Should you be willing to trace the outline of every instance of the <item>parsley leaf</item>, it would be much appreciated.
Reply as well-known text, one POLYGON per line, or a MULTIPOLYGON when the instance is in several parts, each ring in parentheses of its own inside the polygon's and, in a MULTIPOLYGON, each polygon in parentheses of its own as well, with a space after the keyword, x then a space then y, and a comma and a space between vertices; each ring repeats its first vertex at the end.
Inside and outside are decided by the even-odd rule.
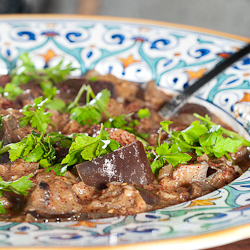
MULTIPOLYGON (((233 139, 243 140, 243 145, 246 146, 250 146, 250 141, 247 140, 241 136, 237 133, 233 131, 226 129, 222 127, 221 128, 222 132, 226 135, 232 139, 233 139)), ((201 116, 195 113, 194 116, 196 117, 209 126, 209 127, 213 125, 214 126, 216 126, 216 124, 212 122, 211 121, 208 115, 207 115, 204 117, 201 116)))
POLYGON ((165 130, 169 134, 170 138, 169 137, 170 144, 166 143, 160 144, 160 141, 158 139, 158 146, 156 149, 148 147, 147 156, 151 163, 151 167, 154 174, 158 172, 165 164, 172 164, 174 168, 180 163, 184 164, 188 162, 192 157, 187 152, 195 152, 197 156, 205 154, 219 158, 223 156, 230 158, 229 153, 235 153, 238 147, 242 145, 250 145, 250 142, 246 140, 242 137, 236 133, 228 130, 210 121, 210 119, 208 116, 204 117, 194 114, 195 117, 199 118, 202 122, 198 121, 194 121, 190 126, 185 129, 181 131, 170 131, 169 126, 173 121, 163 121, 160 123, 162 127, 161 129, 165 130))
POLYGON ((2 90, 0 88, 0 92, 3 92, 3 95, 10 99, 14 99, 14 98, 22 93, 22 90, 18 87, 22 84, 25 84, 33 80, 40 84, 41 88, 44 90, 44 94, 45 98, 50 97, 52 98, 56 93, 56 87, 52 85, 55 84, 66 79, 66 76, 70 75, 70 73, 77 69, 72 67, 70 63, 64 66, 62 60, 55 66, 42 69, 36 69, 27 52, 26 52, 18 56, 22 62, 22 65, 12 70, 10 74, 12 77, 10 85, 9 85, 2 90))
POLYGON ((71 114, 70 118, 71 120, 75 120, 81 125, 86 125, 84 124, 92 125, 101 121, 102 116, 102 112, 106 112, 107 106, 110 99, 110 92, 106 89, 104 89, 95 96, 94 92, 93 91, 89 85, 83 85, 79 91, 75 99, 68 107, 68 109, 71 114), (86 90, 86 97, 87 101, 85 106, 79 106, 78 103, 82 95, 86 90), (89 99, 92 98, 92 100, 89 99))
POLYGON ((75 134, 67 136, 57 132, 52 132, 46 135, 48 136, 45 137, 48 137, 52 145, 58 146, 62 148, 70 148, 71 145, 74 140, 73 136, 75 136, 75 134))
POLYGON ((51 101, 46 103, 46 108, 51 109, 51 110, 54 109, 62 113, 64 113, 65 109, 66 111, 66 106, 65 102, 61 99, 57 98, 53 98, 51 101))
POLYGON ((1 200, 0 198, 0 214, 6 214, 7 212, 3 207, 3 203, 2 205, 1 200))
POLYGON ((56 83, 60 81, 64 81, 69 74, 77 68, 73 68, 70 63, 64 66, 63 65, 63 60, 62 60, 56 65, 57 66, 40 69, 36 69, 28 54, 28 52, 25 52, 18 57, 22 60, 22 65, 12 70, 11 75, 13 76, 12 79, 11 83, 18 85, 27 83, 27 82, 32 80, 36 80, 39 82, 52 82, 56 84, 56 83))
POLYGON ((176 166, 180 163, 182 163, 183 164, 188 162, 191 158, 191 156, 180 151, 177 145, 175 144, 169 145, 167 144, 169 143, 165 142, 159 146, 155 149, 155 153, 156 153, 154 157, 155 157, 152 163, 151 164, 151 168, 153 173, 156 174, 166 163, 171 164, 172 164, 174 168, 176 166))
POLYGON ((53 98, 57 93, 57 88, 52 85, 54 84, 50 81, 42 81, 44 82, 40 82, 40 86, 44 92, 44 96, 45 98, 49 97, 53 98))
POLYGON ((191 145, 195 144, 200 137, 205 134, 208 130, 205 126, 200 124, 199 121, 194 121, 189 127, 181 131, 181 135, 182 137, 185 141, 186 142, 191 145))
POLYGON ((50 166, 55 162, 55 149, 51 143, 50 138, 51 137, 44 137, 44 134, 40 135, 34 132, 30 134, 17 143, 9 144, 8 147, 10 148, 8 152, 9 152, 9 156, 11 161, 15 161, 16 159, 21 158, 26 162, 39 162, 40 167, 42 167, 46 169, 50 166))
POLYGON ((233 131, 233 138, 225 137, 224 134, 229 136, 231 132, 221 127, 221 126, 211 122, 209 118, 205 118, 202 123, 199 121, 194 121, 190 126, 185 129, 181 131, 176 131, 170 132, 168 128, 169 122, 160 122, 163 128, 170 136, 170 140, 172 144, 176 144, 182 152, 196 151, 194 152, 199 156, 205 153, 209 156, 214 156, 218 158, 224 155, 228 157, 228 153, 235 153, 239 147, 244 143, 244 139, 233 131))
MULTIPOLYGON (((31 174, 27 176, 22 176, 22 177, 16 180, 11 182, 8 182, 4 181, 0 176, 0 196, 3 196, 2 191, 14 192, 14 193, 23 195, 27 195, 28 192, 27 191, 31 188, 33 184, 31 180, 28 180, 34 175, 32 174, 31 174)), ((8 212, 3 208, 3 204, 1 202, 1 197, 0 199, 0 214, 5 214, 8 212)))
POLYGON ((150 117, 150 113, 148 108, 144 108, 146 109, 140 109, 138 112, 138 117, 141 119, 145 118, 150 117))
POLYGON ((52 124, 52 122, 50 118, 49 117, 53 114, 45 112, 45 105, 51 100, 47 98, 44 101, 42 97, 38 97, 40 98, 35 98, 34 103, 33 105, 26 105, 23 109, 23 113, 25 116, 21 118, 20 119, 20 126, 22 127, 26 125, 26 124, 30 124, 33 128, 35 128, 39 131, 43 133, 45 133, 49 124, 52 124))
MULTIPOLYGON (((136 119, 132 119, 133 112, 129 114, 122 114, 118 116, 111 117, 106 121, 104 123, 104 127, 109 128, 117 128, 122 129, 136 135, 138 140, 139 140, 145 145, 147 145, 147 142, 142 139, 147 139, 149 136, 149 134, 143 133, 138 133, 135 127, 141 123, 136 119)), ((138 117, 139 115, 140 110, 143 110, 141 114, 141 118, 149 117, 148 116, 149 109, 140 109, 138 112, 138 117)), ((150 112, 149 115, 150 117, 150 112)))
POLYGON ((2 96, 7 98, 11 100, 13 100, 18 96, 21 94, 22 94, 23 90, 18 86, 14 85, 16 84, 11 83, 7 83, 4 88, 0 87, 0 92, 2 95, 2 96))
POLYGON ((23 195, 27 195, 27 192, 33 184, 31 180, 29 180, 32 176, 32 174, 28 175, 30 176, 23 176, 20 178, 16 180, 11 182, 8 182, 4 181, 0 176, 0 196, 2 196, 2 191, 8 191, 23 195))
POLYGON ((103 124, 100 131, 100 134, 95 137, 91 137, 85 134, 78 135, 75 139, 70 148, 68 153, 61 163, 63 164, 67 164, 67 166, 69 166, 74 165, 83 161, 91 161, 92 159, 108 153, 112 152, 120 147, 120 145, 114 140, 109 138, 108 133, 108 132, 103 130, 103 124))
POLYGON ((55 132, 49 133, 47 136, 41 135, 33 131, 33 132, 24 138, 19 142, 10 144, 4 147, 0 150, 0 154, 7 152, 9 152, 9 156, 11 161, 15 161, 16 159, 21 158, 26 162, 38 162, 40 167, 45 169, 47 172, 54 171, 56 175, 63 175, 67 171, 67 167, 60 164, 60 159, 56 159, 56 154, 55 147, 58 146, 62 148, 69 148, 74 140, 74 138, 70 136, 63 135, 55 132))

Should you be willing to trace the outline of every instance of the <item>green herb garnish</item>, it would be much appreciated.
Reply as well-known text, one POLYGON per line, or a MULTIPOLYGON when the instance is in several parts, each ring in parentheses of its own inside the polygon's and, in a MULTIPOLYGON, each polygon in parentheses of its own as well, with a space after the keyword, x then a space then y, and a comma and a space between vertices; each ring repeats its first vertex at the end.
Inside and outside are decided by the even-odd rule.
POLYGON ((235 132, 226 129, 210 121, 209 116, 203 117, 197 114, 193 115, 202 121, 194 121, 190 126, 185 129, 181 131, 169 131, 169 125, 173 122, 169 121, 165 121, 161 122, 162 129, 166 131, 170 136, 169 140, 171 144, 168 144, 165 142, 154 149, 149 147, 147 152, 149 160, 151 161, 151 167, 153 172, 155 173, 166 164, 172 164, 175 168, 179 163, 186 164, 192 157, 186 153, 195 152, 197 156, 204 154, 218 158, 225 156, 231 160, 229 153, 235 153, 240 145, 250 146, 250 142, 246 140, 235 132))
POLYGON ((146 109, 140 109, 138 112, 138 117, 141 119, 150 117, 150 113, 148 108, 144 108, 146 109))
POLYGON ((92 125, 101 121, 102 116, 102 112, 106 112, 107 115, 109 114, 106 111, 108 102, 109 102, 110 98, 110 92, 106 89, 104 89, 95 96, 94 92, 93 91, 89 85, 83 85, 77 95, 75 99, 68 107, 68 109, 71 115, 71 120, 75 120, 81 125, 86 125, 84 124, 92 125), (86 105, 80 107, 78 103, 80 99, 84 92, 86 92, 86 105))
POLYGON ((108 153, 112 152, 120 147, 120 145, 114 140, 109 138, 108 133, 107 131, 103 130, 103 124, 101 127, 100 134, 95 137, 91 137, 85 134, 78 135, 75 139, 70 148, 69 151, 68 155, 62 160, 62 164, 67 164, 67 166, 75 165, 76 164, 85 161, 90 161, 95 158, 108 153))
POLYGON ((165 142, 154 149, 153 147, 147 147, 147 155, 149 159, 151 162, 151 168, 153 173, 156 174, 164 165, 168 164, 172 164, 173 167, 175 167, 179 164, 185 164, 191 159, 191 155, 181 152, 180 150, 176 144, 170 144, 170 145, 166 142, 165 142))
POLYGON ((14 85, 16 84, 11 83, 7 83, 4 88, 0 87, 0 92, 2 95, 2 96, 7 98, 11 100, 15 100, 15 98, 21 94, 22 94, 23 90, 18 86, 14 85))
MULTIPOLYGON (((144 145, 147 145, 147 142, 143 139, 147 139, 149 136, 149 134, 145 133, 138 133, 136 127, 136 126, 140 124, 139 120, 135 119, 132 119, 132 117, 133 113, 131 113, 126 115, 124 114, 117 116, 111 117, 106 121, 104 122, 104 126, 107 128, 117 128, 122 129, 131 133, 135 135, 136 135, 137 139, 141 141, 144 145)), ((138 111, 138 115, 141 119, 146 117, 150 117, 150 113, 148 109, 141 109, 138 111), (139 114, 140 112, 140 116, 139 114)))
POLYGON ((27 176, 22 176, 22 177, 16 180, 11 182, 8 182, 4 181, 0 176, 0 196, 3 196, 2 191, 7 191, 17 193, 15 194, 27 195, 27 192, 33 184, 31 180, 29 180, 33 175, 31 174, 27 176))
POLYGON ((47 169, 48 167, 53 165, 55 161, 55 149, 52 144, 49 136, 45 137, 44 137, 43 133, 42 136, 35 132, 31 132, 33 133, 28 135, 19 142, 17 143, 13 143, 8 145, 9 149, 9 157, 12 162, 19 158, 23 159, 26 162, 38 162, 40 166, 41 167, 47 169))
POLYGON ((35 67, 28 54, 28 52, 25 52, 19 56, 22 62, 22 66, 18 67, 11 71, 12 80, 11 83, 13 83, 18 86, 22 84, 25 84, 32 80, 37 80, 37 82, 42 84, 43 85, 47 84, 46 88, 48 89, 48 84, 52 82, 53 83, 55 84, 61 81, 64 81, 69 74, 77 68, 73 68, 70 63, 64 66, 63 65, 63 60, 59 62, 56 66, 40 69, 35 68, 35 67))
POLYGON ((39 98, 35 98, 34 103, 33 105, 27 104, 29 105, 24 106, 23 111, 24 117, 20 118, 20 126, 22 127, 26 125, 27 124, 29 124, 34 128, 43 133, 45 133, 49 124, 53 124, 50 118, 50 116, 53 114, 45 112, 45 108, 47 103, 51 102, 51 100, 47 98, 48 99, 43 100, 43 99, 44 98, 40 97, 39 98))
MULTIPOLYGON (((233 131, 226 129, 222 127, 221 128, 222 132, 227 136, 232 139, 241 140, 243 140, 243 145, 246 146, 250 146, 250 141, 247 140, 241 136, 237 133, 233 131)), ((208 125, 206 126, 216 126, 216 124, 211 121, 209 116, 207 115, 204 117, 201 116, 195 113, 194 116, 196 117, 206 124, 208 125)))
POLYGON ((1 93, 8 98, 12 100, 17 96, 23 93, 19 86, 27 83, 31 81, 35 81, 36 83, 40 84, 41 88, 43 89, 45 98, 50 97, 52 98, 56 93, 57 89, 54 85, 55 84, 66 79, 66 77, 73 71, 77 68, 73 68, 70 63, 64 66, 63 64, 63 60, 59 62, 56 66, 42 69, 36 69, 28 54, 28 51, 19 56, 20 60, 22 61, 22 65, 12 70, 10 74, 12 76, 11 83, 7 84, 4 89, 0 89, 0 93, 1 93))
MULTIPOLYGON (((0 176, 0 197, 4 196, 3 195, 3 191, 13 192, 17 194, 26 195, 27 195, 28 192, 27 192, 31 187, 33 184, 31 180, 29 180, 33 175, 31 174, 27 176, 22 176, 22 177, 14 181, 10 182, 4 181, 0 176)), ((5 214, 7 213, 5 209, 4 210, 3 205, 1 202, 1 197, 0 200, 0 214, 5 214)))

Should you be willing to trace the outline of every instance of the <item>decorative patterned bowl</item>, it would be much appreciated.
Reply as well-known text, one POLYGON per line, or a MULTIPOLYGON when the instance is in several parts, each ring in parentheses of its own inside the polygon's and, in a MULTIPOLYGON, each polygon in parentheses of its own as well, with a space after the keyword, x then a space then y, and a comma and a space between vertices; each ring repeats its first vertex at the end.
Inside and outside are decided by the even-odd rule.
MULTIPOLYGON (((154 79, 159 86, 165 88, 172 93, 180 91, 213 67, 221 60, 246 44, 250 39, 196 28, 165 23, 142 20, 120 19, 108 17, 95 17, 40 15, 22 16, 1 16, 0 23, 0 63, 1 73, 5 73, 19 64, 18 55, 27 50, 38 68, 54 65, 64 57, 65 63, 72 62, 75 67, 80 68, 74 73, 79 76, 91 69, 95 69, 102 74, 110 73, 120 78, 141 83, 154 79)), ((232 183, 207 195, 191 201, 156 211, 129 216, 88 221, 41 224, 37 223, 18 223, 0 222, 0 246, 5 247, 9 246, 21 248, 51 247, 58 249, 65 245, 69 249, 105 249, 111 247, 117 249, 126 249, 136 247, 142 249, 199 249, 218 245, 242 239, 250 236, 250 172, 248 171, 232 183)), ((250 55, 235 64, 197 93, 191 101, 203 104, 242 134, 248 137, 250 126, 249 118, 250 96, 250 55)))

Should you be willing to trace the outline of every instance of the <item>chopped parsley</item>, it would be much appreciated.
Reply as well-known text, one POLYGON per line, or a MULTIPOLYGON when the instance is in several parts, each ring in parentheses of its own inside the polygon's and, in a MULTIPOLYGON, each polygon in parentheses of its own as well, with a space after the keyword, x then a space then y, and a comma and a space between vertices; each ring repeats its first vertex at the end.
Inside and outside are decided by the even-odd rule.
MULTIPOLYGON (((132 119, 132 117, 134 113, 129 113, 131 114, 122 114, 118 116, 111 117, 106 121, 104 122, 104 126, 107 128, 117 128, 122 129, 136 135, 138 140, 141 140, 145 146, 147 143, 143 140, 146 139, 149 137, 149 134, 145 133, 138 133, 136 127, 136 126, 140 124, 139 120, 135 119, 132 119)), ((150 113, 148 109, 147 108, 145 109, 140 109, 138 112, 138 117, 141 119, 148 117, 150 117, 150 113)))
POLYGON ((19 158, 23 159, 26 162, 38 162, 40 167, 45 169, 47 172, 54 171, 56 175, 63 175, 67 171, 67 167, 77 164, 83 161, 91 160, 95 158, 114 151, 120 147, 119 143, 114 140, 109 138, 108 131, 103 130, 103 124, 99 134, 95 137, 91 137, 86 134, 74 134, 70 136, 63 135, 59 133, 54 132, 44 136, 44 134, 39 134, 34 131, 19 142, 10 144, 4 147, 0 151, 0 155, 8 151, 10 160, 13 162, 19 158), (56 149, 57 145, 60 148, 65 148, 70 150, 64 159, 56 159, 56 149))
POLYGON ((42 96, 38 98, 35 98, 34 103, 33 105, 27 104, 29 105, 24 106, 23 111, 24 117, 20 118, 20 126, 22 127, 26 125, 27 124, 29 124, 34 128, 43 133, 45 133, 49 124, 53 124, 50 118, 50 116, 53 114, 45 112, 45 110, 46 104, 50 102, 51 100, 47 98, 44 101, 42 96))
MULTIPOLYGON (((31 180, 29 180, 32 176, 32 174, 31 174, 27 176, 22 176, 22 177, 14 181, 10 182, 4 181, 0 176, 0 197, 4 196, 3 195, 3 191, 13 192, 17 194, 26 195, 27 195, 28 192, 27 191, 31 188, 33 184, 31 180)), ((1 202, 1 197, 0 199, 0 214, 6 214, 6 210, 4 208, 2 203, 1 202)))
POLYGON ((207 115, 207 120, 202 122, 198 121, 194 121, 189 127, 181 131, 175 131, 169 132, 168 127, 169 123, 161 122, 164 130, 171 136, 170 140, 172 144, 176 144, 182 152, 189 152, 194 151, 198 157, 203 154, 207 154, 209 156, 214 156, 217 158, 224 156, 229 157, 228 153, 235 153, 239 147, 243 144, 244 139, 240 136, 237 138, 225 137, 225 131, 229 131, 216 124, 208 122, 210 120, 207 115))
POLYGON ((49 136, 44 137, 44 134, 40 135, 35 132, 31 132, 33 133, 28 135, 19 142, 17 143, 13 143, 8 145, 9 149, 9 157, 12 162, 19 158, 23 159, 26 162, 38 162, 40 166, 41 167, 45 168, 45 169, 50 166, 55 162, 55 149, 52 144, 49 136))
POLYGON ((31 180, 29 180, 32 176, 32 174, 31 174, 27 176, 22 176, 22 177, 16 180, 11 182, 8 182, 4 181, 0 176, 0 196, 2 196, 2 191, 7 191, 17 193, 15 194, 27 195, 27 192, 33 184, 31 180))
POLYGON ((7 98, 11 100, 15 100, 15 98, 21 94, 22 94, 23 90, 18 86, 14 85, 16 84, 11 83, 7 83, 4 88, 0 87, 0 92, 2 95, 2 96, 7 98))
POLYGON ((35 68, 35 67, 28 54, 28 51, 19 56, 20 60, 22 61, 22 65, 12 70, 10 74, 12 77, 11 82, 7 84, 4 88, 0 88, 0 93, 5 97, 9 99, 14 100, 16 96, 20 95, 23 92, 19 85, 25 84, 31 81, 34 81, 39 84, 42 89, 43 89, 45 98, 50 97, 52 98, 56 93, 57 89, 54 85, 61 81, 64 81, 69 74, 77 68, 73 68, 70 63, 64 66, 62 59, 56 66, 40 69, 35 68))
POLYGON ((85 134, 80 134, 77 136, 69 149, 69 152, 67 156, 62 160, 62 164, 67 164, 67 166, 75 165, 76 164, 85 161, 90 161, 95 158, 114 151, 120 147, 119 143, 116 141, 112 139, 110 139, 107 131, 103 130, 103 126, 102 124, 99 135, 95 137, 91 137, 85 134))
POLYGON ((30 81, 35 80, 43 86, 44 86, 46 85, 45 89, 52 88, 52 84, 51 86, 50 83, 54 83, 55 84, 61 81, 64 81, 69 74, 77 68, 73 68, 70 63, 65 66, 63 66, 63 60, 62 60, 56 65, 57 66, 40 69, 35 68, 35 67, 28 54, 28 52, 25 52, 19 56, 22 62, 22 66, 18 67, 11 71, 12 81, 10 82, 18 86, 22 84, 26 84, 30 81))
POLYGON ((199 121, 195 121, 187 128, 181 131, 170 131, 169 126, 173 121, 163 121, 160 123, 163 129, 168 133, 170 137, 169 139, 170 143, 165 142, 157 147, 156 148, 150 147, 146 148, 148 149, 147 155, 151 163, 152 172, 156 173, 166 164, 172 164, 175 168, 179 163, 186 164, 192 157, 187 153, 195 152, 197 156, 201 156, 203 154, 218 158, 225 156, 231 159, 229 153, 236 153, 239 146, 243 145, 250 146, 250 142, 246 140, 235 132, 226 129, 210 121, 209 116, 203 117, 197 114, 193 115, 201 120, 199 121))
POLYGON ((150 117, 150 113, 148 108, 144 108, 146 109, 140 109, 138 112, 138 117, 141 119, 150 117))
POLYGON ((92 125, 96 123, 100 123, 102 116, 102 112, 106 112, 107 106, 110 99, 110 93, 111 92, 106 89, 104 89, 97 94, 96 97, 90 86, 91 85, 83 85, 79 91, 76 97, 72 103, 68 106, 68 109, 71 115, 70 118, 71 120, 75 120, 81 125, 86 125, 84 124, 92 125), (80 107, 78 103, 80 99, 84 92, 86 92, 86 105, 80 107))

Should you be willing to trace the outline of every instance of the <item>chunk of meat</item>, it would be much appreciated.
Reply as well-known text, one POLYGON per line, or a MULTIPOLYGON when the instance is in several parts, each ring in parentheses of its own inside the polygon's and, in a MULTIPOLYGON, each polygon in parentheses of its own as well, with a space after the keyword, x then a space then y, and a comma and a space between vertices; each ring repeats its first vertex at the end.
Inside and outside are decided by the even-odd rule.
POLYGON ((123 146, 125 146, 132 143, 137 141, 136 137, 135 135, 128 132, 124 130, 115 128, 110 128, 112 129, 107 129, 108 133, 109 131, 109 135, 110 139, 111 139, 115 140, 123 146))
POLYGON ((0 96, 0 108, 5 110, 11 108, 13 108, 18 109, 22 107, 17 103, 4 97, 3 98, 1 94, 0 96))
POLYGON ((191 165, 182 164, 177 167, 174 171, 170 169, 168 173, 163 174, 163 170, 161 170, 160 175, 160 177, 164 177, 160 180, 160 184, 164 187, 169 188, 174 188, 182 186, 187 185, 194 182, 200 182, 205 181, 205 180, 207 176, 208 164, 206 161, 202 161, 204 162, 189 164, 191 165))
POLYGON ((10 181, 13 181, 18 179, 22 177, 22 176, 26 176, 32 173, 35 173, 36 171, 39 167, 39 163, 33 162, 26 162, 20 158, 18 159, 12 163, 11 164, 10 170, 11 176, 10 181))
POLYGON ((142 101, 136 101, 138 100, 135 101, 128 104, 124 107, 124 113, 127 114, 134 113, 141 109, 145 107, 145 103, 142 101))
POLYGON ((151 129, 153 127, 154 123, 151 117, 146 117, 142 119, 141 118, 139 124, 137 125, 136 126, 137 133, 148 133, 151 129))
POLYGON ((54 131, 61 131, 66 127, 70 120, 70 115, 67 113, 62 114, 60 113, 56 110, 49 110, 46 112, 53 114, 50 117, 50 118, 52 122, 55 126, 51 125, 50 124, 47 130, 47 133, 54 131))
POLYGON ((81 201, 86 201, 90 200, 94 198, 99 194, 95 187, 91 186, 87 186, 84 182, 80 182, 75 184, 74 184, 72 188, 75 193, 81 201))
POLYGON ((149 103, 148 106, 151 107, 156 110, 159 110, 162 105, 171 99, 171 97, 165 94, 163 91, 159 90, 159 89, 154 81, 149 81, 151 82, 148 82, 146 87, 144 96, 144 100, 149 103))
POLYGON ((6 163, 0 164, 0 175, 4 181, 14 181, 22 177, 23 176, 27 176, 32 173, 34 174, 39 167, 39 163, 26 162, 20 158, 15 161, 11 163, 6 163))
POLYGON ((133 185, 129 185, 126 183, 112 182, 107 185, 108 187, 107 189, 103 190, 102 195, 97 198, 99 199, 95 199, 87 206, 92 212, 97 211, 101 213, 103 212, 107 212, 111 214, 118 215, 126 215, 138 213, 147 211, 147 204, 140 195, 138 189, 137 191, 133 185))
POLYGON ((0 78, 0 86, 4 88, 6 84, 11 82, 11 79, 10 75, 1 75, 0 78))
POLYGON ((158 195, 165 201, 168 206, 176 204, 187 201, 191 199, 189 191, 187 187, 176 187, 175 190, 171 189, 160 189, 155 193, 158 195))
POLYGON ((68 122, 62 130, 63 135, 64 134, 66 134, 70 135, 68 134, 79 133, 83 133, 87 131, 88 131, 89 127, 89 125, 87 125, 87 124, 83 126, 78 123, 78 122, 74 120, 70 120, 72 121, 68 122))
POLYGON ((228 184, 238 177, 242 174, 242 170, 236 165, 233 164, 231 160, 224 158, 226 157, 222 157, 218 159, 212 160, 208 162, 209 166, 209 168, 215 171, 207 177, 205 181, 206 183, 211 185, 217 188, 220 188, 228 184))
POLYGON ((19 119, 23 116, 21 112, 19 110, 11 109, 13 108, 6 110, 0 110, 0 115, 4 116, 3 117, 3 121, 1 130, 0 135, 0 140, 3 141, 3 145, 7 145, 7 144, 20 141, 20 139, 19 137, 14 131, 19 128, 19 119))
POLYGON ((169 164, 160 169, 158 176, 159 181, 160 180, 165 177, 171 177, 173 173, 174 169, 172 165, 173 164, 169 164))
POLYGON ((26 209, 26 213, 37 214, 41 217, 49 217, 52 215, 56 216, 61 215, 69 216, 70 214, 74 214, 80 212, 82 207, 79 203, 78 199, 75 194, 70 185, 65 182, 63 178, 56 177, 58 178, 40 181, 34 190, 31 195, 26 209))
MULTIPOLYGON (((110 97, 109 103, 108 103, 106 111, 111 117, 116 116, 122 115, 124 112, 123 105, 116 101, 115 99, 111 98, 110 97)), ((109 118, 105 112, 103 112, 102 115, 102 120, 105 121, 109 119, 107 118, 109 118)))
POLYGON ((0 197, 0 200, 3 205, 4 209, 8 210, 6 216, 11 216, 14 214, 15 214, 25 207, 27 199, 28 198, 23 195, 17 194, 13 192, 6 191, 2 191, 3 195, 4 196, 0 197))
POLYGON ((45 172, 44 170, 40 170, 40 174, 39 172, 36 176, 36 183, 43 182, 48 182, 53 181, 56 177, 56 176, 54 172, 45 172))
POLYGON ((35 129, 30 126, 26 125, 27 126, 21 127, 19 125, 19 120, 22 116, 23 118, 23 113, 19 110, 14 109, 10 108, 11 109, 4 110, 0 110, 0 115, 4 116, 3 117, 3 123, 2 128, 0 132, 0 140, 4 141, 3 142, 3 145, 8 145, 6 144, 18 142, 26 136, 33 130, 35 129))
POLYGON ((35 80, 34 80, 22 85, 21 83, 20 87, 23 89, 23 93, 16 98, 16 102, 19 103, 22 107, 28 104, 32 104, 33 103, 35 98, 37 98, 41 96, 43 96, 43 91, 41 88, 39 83, 35 80))
POLYGON ((4 206, 2 207, 6 210, 12 209, 11 208, 15 205, 11 203, 7 198, 2 196, 1 198, 0 196, 0 203, 4 206))
POLYGON ((208 166, 208 161, 207 163, 208 157, 205 155, 199 158, 200 162, 195 162, 189 165, 185 164, 180 164, 175 170, 170 164, 163 167, 160 171, 158 177, 160 186, 151 187, 143 186, 146 188, 152 189, 155 193, 161 197, 168 205, 172 205, 189 200, 196 197, 197 194, 201 194, 207 186, 212 186, 204 183, 207 176, 208 166))
POLYGON ((201 105, 192 103, 187 103, 180 109, 178 113, 177 112, 173 118, 172 116, 173 124, 170 125, 170 129, 175 130, 182 130, 189 126, 193 121, 200 120, 194 116, 192 115, 195 113, 196 113, 202 116, 208 115, 211 119, 211 120, 217 124, 221 124, 224 128, 230 129, 229 127, 220 120, 212 113, 205 107, 201 105))
POLYGON ((209 164, 205 161, 203 161, 203 162, 191 164, 189 165, 183 164, 177 167, 175 171, 173 171, 173 180, 174 180, 180 184, 178 185, 183 185, 197 181, 199 182, 204 181, 207 175, 208 165, 209 164))
MULTIPOLYGON (((109 138, 115 140, 120 144, 123 146, 125 146, 134 142, 138 141, 135 135, 128 132, 124 130, 116 128, 104 128, 109 134, 109 138)), ((99 134, 101 126, 99 125, 92 125, 91 128, 87 130, 87 133, 91 136, 95 136, 99 134)))

